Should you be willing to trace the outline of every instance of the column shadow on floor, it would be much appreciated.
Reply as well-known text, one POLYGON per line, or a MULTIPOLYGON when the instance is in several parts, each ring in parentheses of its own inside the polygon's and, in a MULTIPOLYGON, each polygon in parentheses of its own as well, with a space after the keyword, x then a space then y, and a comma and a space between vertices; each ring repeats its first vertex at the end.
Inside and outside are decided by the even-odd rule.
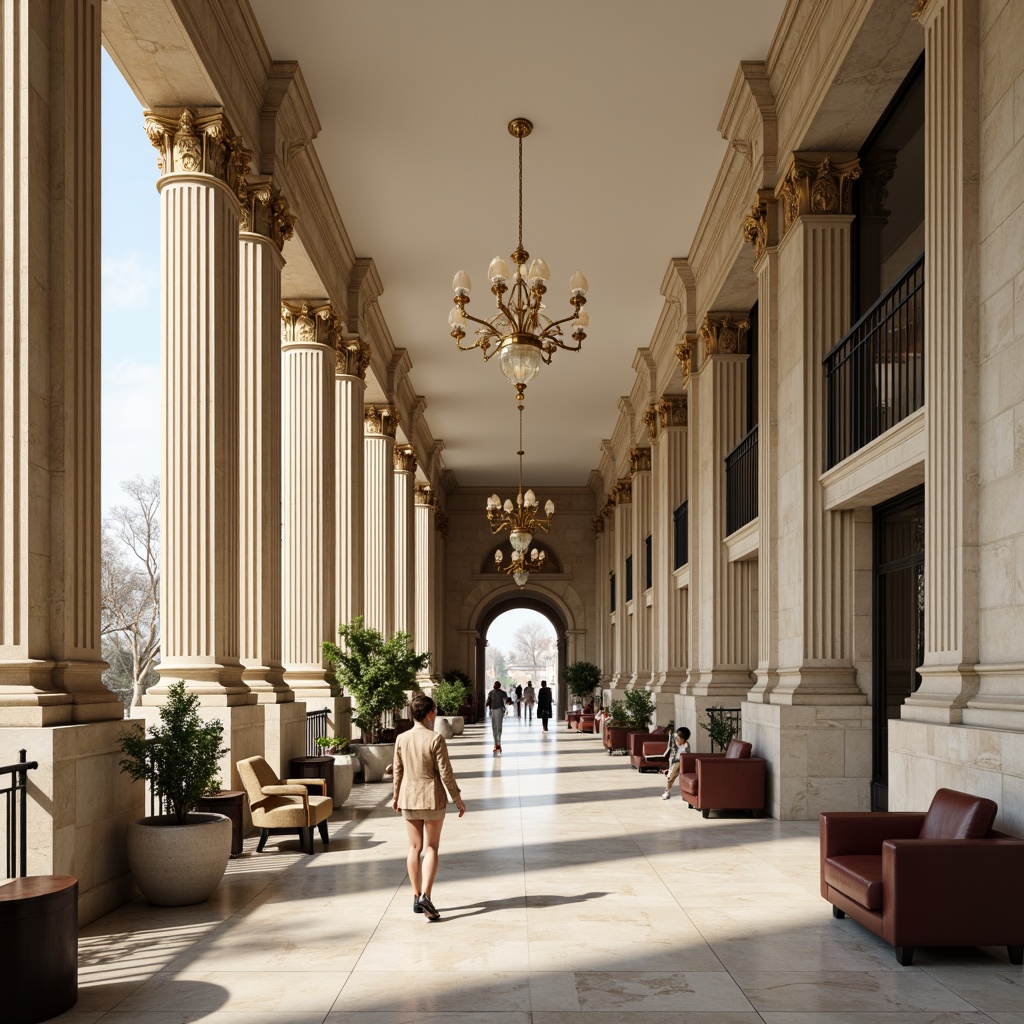
POLYGON ((596 891, 572 896, 554 895, 527 895, 511 897, 502 899, 482 900, 475 903, 452 907, 445 907, 445 913, 453 920, 466 918, 509 909, 526 909, 530 907, 551 907, 583 903, 610 895, 608 891, 596 891), (463 914, 458 911, 469 911, 463 914))

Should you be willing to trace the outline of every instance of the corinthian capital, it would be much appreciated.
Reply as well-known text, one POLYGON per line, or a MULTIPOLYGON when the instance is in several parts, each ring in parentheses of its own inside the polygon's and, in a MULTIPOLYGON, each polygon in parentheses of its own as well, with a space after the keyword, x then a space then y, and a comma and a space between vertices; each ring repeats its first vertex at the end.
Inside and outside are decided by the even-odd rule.
POLYGON ((759 190, 755 201, 742 223, 742 232, 744 240, 755 248, 755 260, 761 259, 768 247, 777 244, 776 232, 774 228, 775 217, 774 212, 776 201, 770 190, 759 190))
POLYGON ((356 377, 365 380, 366 371, 369 366, 371 355, 369 345, 357 338, 343 339, 340 334, 335 346, 336 360, 336 375, 340 376, 344 375, 356 377))
POLYGON ((300 303, 282 302, 282 344, 314 344, 334 347, 341 332, 341 320, 334 314, 332 306, 328 303, 314 303, 304 301, 300 303))
POLYGON ((295 218, 288 211, 288 202, 281 192, 273 186, 270 180, 250 183, 241 178, 236 184, 236 190, 241 206, 240 231, 258 234, 270 239, 281 250, 285 241, 292 237, 295 218))
POLYGON ((694 334, 685 334, 682 341, 675 348, 675 355, 680 364, 683 387, 688 385, 692 367, 692 361, 697 339, 694 334))
POLYGON ((144 111, 144 129, 151 142, 158 151, 158 167, 162 174, 207 174, 222 180, 237 194, 249 171, 251 152, 245 148, 241 138, 234 135, 226 116, 220 111, 199 115, 193 108, 144 111))
POLYGON ((418 506, 434 507, 435 501, 432 488, 428 484, 418 483, 414 483, 414 504, 418 506))
POLYGON ((659 416, 661 429, 670 427, 686 426, 688 422, 688 411, 687 400, 685 396, 671 397, 665 396, 655 406, 659 416))
POLYGON ((616 505, 632 504, 632 485, 629 477, 618 481, 613 487, 611 492, 611 496, 616 505))
POLYGON ((412 445, 397 445, 393 451, 393 467, 395 472, 405 472, 414 474, 417 467, 417 459, 415 449, 412 445))
POLYGON ((658 426, 657 405, 653 404, 643 411, 641 418, 646 430, 648 438, 653 441, 658 437, 658 426))
POLYGON ((384 435, 394 439, 399 422, 398 410, 391 406, 371 404, 364 406, 364 433, 384 435))
POLYGON ((722 354, 735 354, 745 350, 745 336, 750 324, 750 319, 741 314, 715 312, 706 314, 700 326, 699 333, 704 345, 704 356, 722 354))
POLYGON ((641 472, 651 472, 651 451, 650 447, 635 447, 630 450, 630 468, 631 476, 641 472))
POLYGON ((788 231, 798 216, 848 214, 852 212, 851 185, 860 175, 860 165, 855 155, 847 154, 795 153, 788 170, 776 187, 775 195, 783 203, 784 233, 788 231))

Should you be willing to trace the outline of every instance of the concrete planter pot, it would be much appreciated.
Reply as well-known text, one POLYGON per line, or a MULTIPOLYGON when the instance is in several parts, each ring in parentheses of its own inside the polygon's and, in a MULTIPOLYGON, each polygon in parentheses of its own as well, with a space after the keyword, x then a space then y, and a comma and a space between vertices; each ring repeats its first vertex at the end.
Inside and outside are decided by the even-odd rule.
POLYGON ((384 777, 384 768, 393 762, 394 744, 390 743, 362 743, 353 746, 353 754, 359 758, 363 771, 363 779, 364 783, 380 782, 384 777))
POLYGON ((438 715, 435 721, 435 730, 437 721, 445 721, 450 725, 453 736, 458 736, 463 734, 465 726, 465 721, 463 716, 453 715, 438 715))
POLYGON ((126 836, 128 863, 139 889, 150 903, 160 906, 185 906, 205 901, 215 889, 224 874, 231 850, 232 833, 231 822, 226 816, 212 813, 192 813, 185 825, 172 824, 169 815, 148 817, 129 823, 126 836))
POLYGON ((340 807, 349 796, 353 785, 356 758, 350 754, 334 754, 334 795, 333 799, 335 807, 340 807))

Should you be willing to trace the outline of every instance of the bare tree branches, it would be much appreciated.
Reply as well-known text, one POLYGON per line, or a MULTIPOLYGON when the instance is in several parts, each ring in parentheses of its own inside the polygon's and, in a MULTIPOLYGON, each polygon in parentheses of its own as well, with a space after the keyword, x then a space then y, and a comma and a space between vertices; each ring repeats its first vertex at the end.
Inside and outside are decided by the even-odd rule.
POLYGON ((553 658, 555 651, 555 639, 552 628, 546 623, 539 620, 525 622, 516 629, 512 637, 512 645, 509 655, 511 663, 532 667, 544 665, 553 658))

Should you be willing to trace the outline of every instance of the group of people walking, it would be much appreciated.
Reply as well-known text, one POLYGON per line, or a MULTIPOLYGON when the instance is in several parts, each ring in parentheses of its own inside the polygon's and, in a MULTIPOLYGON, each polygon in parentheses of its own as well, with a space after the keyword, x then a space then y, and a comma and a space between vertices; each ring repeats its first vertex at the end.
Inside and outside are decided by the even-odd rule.
POLYGON ((502 752, 501 740, 504 718, 514 709, 517 717, 521 717, 524 706, 526 711, 527 725, 531 723, 535 707, 537 719, 541 722, 543 731, 548 732, 548 722, 552 714, 552 692, 545 680, 541 681, 539 690, 535 691, 531 681, 524 687, 518 685, 509 692, 505 691, 500 681, 496 680, 485 701, 487 712, 490 719, 494 744, 492 752, 498 754, 502 752))

